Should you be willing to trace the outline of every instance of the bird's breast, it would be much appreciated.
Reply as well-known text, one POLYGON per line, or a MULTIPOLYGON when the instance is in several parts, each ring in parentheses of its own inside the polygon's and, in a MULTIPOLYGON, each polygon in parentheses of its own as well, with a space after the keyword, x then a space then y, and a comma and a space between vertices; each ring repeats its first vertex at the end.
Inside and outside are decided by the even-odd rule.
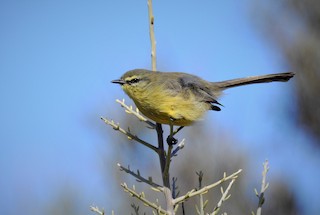
POLYGON ((163 90, 159 90, 155 91, 148 91, 140 94, 139 96, 131 97, 134 101, 139 110, 147 117, 159 123, 164 124, 171 124, 181 126, 186 126, 191 124, 195 121, 201 119, 206 111, 210 109, 210 104, 201 101, 192 94, 185 92, 174 93, 163 90))

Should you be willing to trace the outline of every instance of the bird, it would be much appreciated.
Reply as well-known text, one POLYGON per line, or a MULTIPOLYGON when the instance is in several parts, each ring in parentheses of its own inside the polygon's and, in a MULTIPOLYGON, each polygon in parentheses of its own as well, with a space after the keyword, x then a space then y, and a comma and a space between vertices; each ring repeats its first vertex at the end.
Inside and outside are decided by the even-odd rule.
POLYGON ((172 126, 188 126, 201 119, 208 110, 219 111, 223 105, 218 102, 218 99, 224 90, 235 87, 252 84, 275 82, 286 82, 296 74, 291 72, 271 74, 226 80, 227 81, 213 82, 207 81, 197 76, 191 74, 180 72, 168 72, 152 71, 144 69, 134 69, 123 74, 120 79, 114 80, 111 83, 119 84, 127 95, 132 99, 141 113, 150 119, 158 123, 165 124, 172 126))

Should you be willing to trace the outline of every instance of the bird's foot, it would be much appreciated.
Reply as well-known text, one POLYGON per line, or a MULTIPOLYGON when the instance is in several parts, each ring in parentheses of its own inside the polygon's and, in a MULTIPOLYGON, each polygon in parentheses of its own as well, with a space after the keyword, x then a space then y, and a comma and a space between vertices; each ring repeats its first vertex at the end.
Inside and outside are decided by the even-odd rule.
POLYGON ((178 143, 178 140, 172 136, 170 134, 167 138, 167 141, 168 145, 174 145, 178 143))

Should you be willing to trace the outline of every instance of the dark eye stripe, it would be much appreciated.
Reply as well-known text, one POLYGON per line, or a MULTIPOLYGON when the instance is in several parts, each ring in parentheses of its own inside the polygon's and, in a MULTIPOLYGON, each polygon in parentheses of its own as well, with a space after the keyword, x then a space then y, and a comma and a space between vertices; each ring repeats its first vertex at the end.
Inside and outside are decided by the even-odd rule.
POLYGON ((125 81, 129 84, 132 84, 137 83, 141 80, 137 78, 135 78, 127 81, 125 81))

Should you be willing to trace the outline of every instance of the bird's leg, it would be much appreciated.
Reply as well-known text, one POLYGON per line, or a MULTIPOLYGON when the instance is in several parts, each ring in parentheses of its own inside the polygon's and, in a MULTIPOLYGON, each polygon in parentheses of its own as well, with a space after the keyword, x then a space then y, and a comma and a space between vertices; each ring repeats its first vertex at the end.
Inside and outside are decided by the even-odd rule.
MULTIPOLYGON (((168 136, 167 141, 168 145, 174 145, 179 141, 173 137, 177 132, 176 132, 173 131, 173 125, 172 123, 168 126, 170 126, 170 135, 168 136)), ((176 130, 178 131, 180 129, 176 130)))

